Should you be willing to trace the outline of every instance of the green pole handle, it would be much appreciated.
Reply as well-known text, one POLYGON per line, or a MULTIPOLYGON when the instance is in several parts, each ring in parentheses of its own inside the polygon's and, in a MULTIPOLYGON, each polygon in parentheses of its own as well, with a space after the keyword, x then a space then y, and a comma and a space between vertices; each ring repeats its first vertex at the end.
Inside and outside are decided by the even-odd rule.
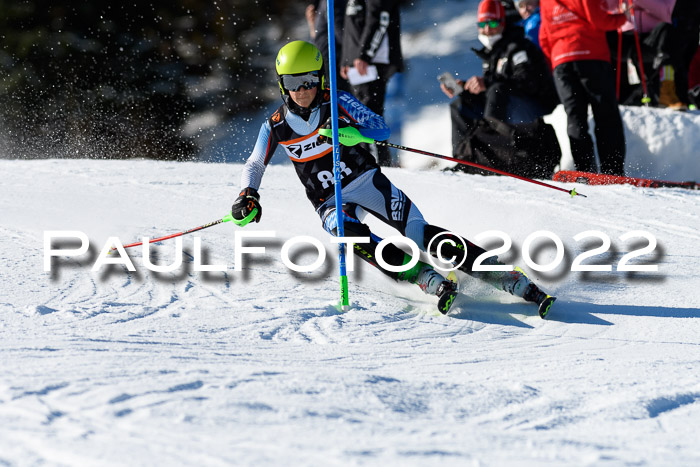
POLYGON ((250 214, 243 219, 239 220, 233 218, 231 214, 228 215, 223 218, 223 222, 231 221, 235 224, 240 227, 244 227, 254 219, 258 212, 256 207, 250 214))
MULTIPOLYGON (((366 143, 371 144, 376 143, 374 139, 362 135, 357 127, 348 126, 338 129, 339 143, 344 146, 353 146, 362 143, 366 143)), ((332 129, 327 129, 323 128, 319 130, 319 134, 332 140, 332 129)))

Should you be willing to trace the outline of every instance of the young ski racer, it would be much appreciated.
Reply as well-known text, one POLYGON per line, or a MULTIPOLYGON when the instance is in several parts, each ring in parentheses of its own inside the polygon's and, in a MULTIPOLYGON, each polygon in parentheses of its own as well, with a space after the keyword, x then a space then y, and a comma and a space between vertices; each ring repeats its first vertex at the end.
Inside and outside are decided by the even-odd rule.
MULTIPOLYGON (((292 41, 280 49, 276 61, 276 68, 281 95, 284 102, 261 127, 256 144, 242 172, 241 181, 242 190, 231 208, 234 221, 242 227, 252 220, 259 223, 262 212, 258 190, 266 167, 278 146, 282 147, 291 160, 311 202, 319 215, 325 230, 336 236, 338 218, 335 206, 333 148, 328 139, 319 135, 319 128, 330 127, 330 94, 326 88, 321 54, 314 45, 303 41, 292 41)), ((517 268, 508 272, 471 272, 474 261, 485 250, 469 242, 465 246, 461 239, 442 228, 427 223, 417 206, 384 175, 372 155, 359 146, 340 146, 340 163, 343 177, 341 181, 343 208, 344 232, 346 237, 370 237, 370 243, 355 244, 352 251, 392 279, 416 284, 427 294, 438 296, 438 309, 445 314, 449 311, 457 292, 455 283, 447 280, 429 264, 421 261, 405 272, 390 272, 376 262, 376 250, 380 240, 361 220, 370 213, 394 228, 417 244, 420 249, 436 257, 440 243, 442 257, 454 258, 455 264, 465 260, 459 269, 539 306, 540 315, 544 318, 555 298, 544 293, 517 268), (439 241, 450 239, 454 244, 439 241)), ((390 131, 383 118, 372 112, 348 92, 339 91, 339 125, 358 127, 362 135, 377 140, 388 139, 390 131)), ((410 262, 412 257, 390 242, 382 251, 382 259, 391 266, 401 266, 410 262)), ((493 256, 483 264, 499 264, 493 256)))

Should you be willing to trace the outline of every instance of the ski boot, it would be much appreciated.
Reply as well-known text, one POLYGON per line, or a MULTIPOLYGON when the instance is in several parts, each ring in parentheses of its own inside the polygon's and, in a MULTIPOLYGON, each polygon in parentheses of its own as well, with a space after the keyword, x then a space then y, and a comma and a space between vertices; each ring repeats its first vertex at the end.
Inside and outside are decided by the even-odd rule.
POLYGON ((551 306, 557 298, 552 296, 551 296, 540 290, 534 283, 530 282, 527 287, 523 296, 524 300, 538 304, 538 312, 541 318, 545 319, 551 306))
POLYGON ((438 304, 438 308, 441 313, 446 315, 449 311, 454 302, 454 301, 458 293, 456 285, 453 281, 446 280, 439 285, 436 293, 439 298, 438 304))
POLYGON ((538 286, 530 280, 521 268, 517 267, 509 274, 509 279, 503 282, 504 289, 513 295, 521 297, 526 301, 534 303, 538 305, 538 313, 543 320, 547 315, 551 306, 557 297, 553 297, 540 290, 538 286))
POLYGON ((439 298, 438 306, 439 311, 443 314, 447 314, 454 302, 457 293, 457 288, 454 282, 447 280, 430 266, 424 263, 418 263, 422 265, 415 282, 426 294, 435 295, 439 298))

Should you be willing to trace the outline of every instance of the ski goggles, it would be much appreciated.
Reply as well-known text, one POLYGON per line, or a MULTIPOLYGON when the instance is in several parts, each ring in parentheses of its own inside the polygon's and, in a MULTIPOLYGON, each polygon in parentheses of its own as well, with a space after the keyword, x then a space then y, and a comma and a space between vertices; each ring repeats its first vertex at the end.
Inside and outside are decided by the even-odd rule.
POLYGON ((313 72, 299 75, 283 75, 280 77, 283 87, 288 91, 297 91, 303 88, 308 90, 317 86, 320 82, 319 72, 313 72))
POLYGON ((501 22, 501 20, 491 20, 487 21, 483 21, 477 22, 477 26, 480 28, 484 28, 488 25, 491 29, 494 29, 500 26, 501 22))

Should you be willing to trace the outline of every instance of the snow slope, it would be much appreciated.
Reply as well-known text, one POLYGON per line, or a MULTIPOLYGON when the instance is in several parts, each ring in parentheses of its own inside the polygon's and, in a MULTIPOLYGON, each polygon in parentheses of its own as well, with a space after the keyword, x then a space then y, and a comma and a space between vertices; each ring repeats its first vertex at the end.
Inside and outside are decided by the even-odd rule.
MULTIPOLYGON (((427 164, 421 156, 402 154, 406 167, 384 170, 435 223, 472 238, 491 229, 508 233, 514 244, 508 257, 559 298, 547 321, 540 320, 534 307, 465 277, 464 290, 449 318, 435 313, 435 300, 410 285, 394 283, 360 262, 350 276, 351 311, 340 313, 330 305, 338 300, 336 253, 289 165, 270 166, 261 188, 264 218, 241 232, 276 231, 276 237, 253 242, 267 251, 236 265, 235 225, 225 223, 183 238, 183 265, 170 273, 153 273, 144 266, 140 247, 129 251, 136 271, 109 265, 94 273, 90 269, 107 239, 116 235, 123 243, 182 231, 223 217, 237 193, 242 164, 167 163, 150 161, 0 160, 0 404, 0 465, 684 465, 700 464, 697 433, 700 428, 700 192, 677 189, 639 189, 631 186, 577 187, 587 198, 575 197, 509 178, 471 176, 417 168, 427 164), (300 235, 312 235, 328 246, 325 266, 315 273, 292 273, 280 260, 283 242, 300 235), (560 238, 566 251, 560 268, 540 273, 524 265, 522 252, 527 236, 544 229, 560 238), (82 256, 54 258, 51 272, 44 272, 44 232, 57 230, 82 231, 90 238, 90 250, 82 256), (575 257, 600 245, 594 237, 575 241, 575 235, 595 229, 611 238, 610 250, 583 263, 614 265, 611 272, 571 272, 575 257), (659 244, 632 264, 658 264, 658 272, 622 272, 615 269, 624 254, 647 245, 645 239, 622 240, 619 236, 635 231, 649 232, 659 244), (206 264, 225 265, 225 272, 197 272, 194 265, 195 238, 201 239, 206 264)), ((395 102, 412 110, 395 142, 449 154, 449 121, 439 89, 427 86, 441 70, 470 70, 468 46, 473 44, 473 2, 423 2, 407 12, 404 23, 410 65, 404 83, 408 98, 395 102)), ((698 113, 675 114, 661 110, 633 108, 622 110, 628 133, 628 172, 678 180, 700 179, 698 113)), ((153 261, 168 265, 176 255, 175 240, 152 247, 153 261)), ((528 249, 541 265, 555 256, 550 243, 528 249)), ((317 257, 312 251, 293 250, 297 263, 309 264, 317 257)), ((385 226, 369 223, 381 235, 393 234, 385 226)), ((55 248, 76 248, 75 242, 53 242, 55 248)), ((559 130, 565 120, 556 113, 550 119, 559 130)))
MULTIPOLYGON (((242 165, 49 160, 45 161, 0 161, 2 226, 0 316, 0 463, 11 465, 280 465, 462 465, 466 464, 693 465, 700 461, 696 433, 700 425, 700 326, 699 271, 700 193, 675 189, 639 189, 632 187, 578 187, 588 198, 577 198, 516 180, 389 168, 386 174, 424 210, 428 220, 470 237, 494 228, 510 234, 518 253, 527 235, 545 228, 561 238, 568 253, 560 269, 545 274, 526 269, 560 299, 549 320, 541 320, 534 309, 471 279, 450 318, 435 314, 435 300, 413 286, 393 283, 361 263, 350 277, 352 310, 341 314, 329 305, 339 298, 335 261, 317 273, 293 274, 281 264, 280 247, 288 238, 307 234, 328 241, 289 166, 271 166, 263 181, 264 220, 246 231, 274 230, 277 238, 258 241, 268 253, 254 256, 241 271, 234 270, 234 226, 226 223, 184 238, 184 265, 172 273, 153 273, 145 268, 139 247, 131 253, 136 272, 117 265, 90 272, 96 256, 110 235, 123 242, 180 231, 222 217, 235 193, 242 165), (655 252, 639 260, 660 265, 658 273, 570 272, 572 258, 598 245, 594 239, 575 243, 573 235, 595 229, 612 237, 612 251, 586 263, 617 263, 622 254, 638 247, 618 237, 632 230, 646 230, 659 240, 655 252), (54 259, 52 272, 43 272, 43 233, 48 230, 80 230, 90 238, 91 252, 79 257, 54 259), (192 263, 194 237, 200 237, 209 264, 227 264, 226 272, 196 273, 192 263), (445 206, 444 192, 461 201, 445 206)), ((169 265, 175 253, 173 240, 154 247, 155 260, 169 265)), ((298 264, 310 264, 316 255, 304 250, 295 257, 298 264)), ((535 258, 546 264, 554 252, 545 246, 535 258)), ((59 249, 78 246, 55 241, 59 249)))

